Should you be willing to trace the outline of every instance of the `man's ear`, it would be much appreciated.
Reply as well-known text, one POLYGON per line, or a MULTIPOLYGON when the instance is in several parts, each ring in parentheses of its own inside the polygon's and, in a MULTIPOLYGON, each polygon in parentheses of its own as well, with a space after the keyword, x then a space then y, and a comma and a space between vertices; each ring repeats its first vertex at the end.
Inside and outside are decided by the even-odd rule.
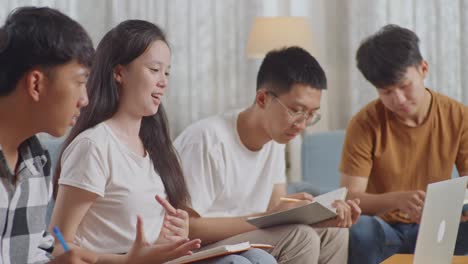
POLYGON ((256 93, 256 97, 255 101, 258 106, 262 109, 264 109, 266 107, 266 103, 268 99, 268 93, 266 89, 258 89, 256 93))
POLYGON ((37 69, 35 69, 26 73, 24 77, 24 81, 26 85, 26 90, 27 94, 31 97, 33 101, 38 102, 43 94, 45 93, 46 87, 47 78, 43 72, 37 69))
POLYGON ((423 60, 421 63, 420 67, 423 78, 425 79, 427 75, 429 70, 429 66, 426 60, 423 60))

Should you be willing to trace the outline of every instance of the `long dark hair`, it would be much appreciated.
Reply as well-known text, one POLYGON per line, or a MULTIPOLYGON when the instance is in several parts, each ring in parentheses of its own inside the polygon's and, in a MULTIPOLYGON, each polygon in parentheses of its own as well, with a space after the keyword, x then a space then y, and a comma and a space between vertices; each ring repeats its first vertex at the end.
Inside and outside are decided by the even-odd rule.
MULTIPOLYGON (((117 112, 119 101, 118 84, 114 78, 114 68, 118 65, 127 65, 142 54, 156 40, 167 42, 163 31, 157 26, 149 22, 140 20, 128 20, 119 24, 105 35, 97 47, 96 55, 87 85, 89 103, 81 112, 80 116, 63 145, 60 155, 60 160, 64 149, 82 132, 110 118, 117 112)), ((184 207, 190 202, 190 198, 178 158, 171 141, 166 114, 162 103, 154 116, 143 117, 140 130, 139 136, 153 163, 155 171, 159 174, 165 187, 169 202, 176 207, 184 207)), ((58 182, 61 171, 61 166, 59 162, 55 170, 55 179, 54 198, 57 194, 58 182)))

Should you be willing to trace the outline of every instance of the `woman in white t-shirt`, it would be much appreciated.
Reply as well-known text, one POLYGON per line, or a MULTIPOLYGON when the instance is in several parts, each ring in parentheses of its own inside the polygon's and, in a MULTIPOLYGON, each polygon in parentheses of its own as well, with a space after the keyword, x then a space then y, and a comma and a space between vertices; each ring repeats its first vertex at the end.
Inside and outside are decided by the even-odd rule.
MULTIPOLYGON (((154 24, 140 20, 128 20, 121 23, 106 34, 97 47, 95 60, 88 82, 89 105, 76 115, 76 124, 65 142, 60 164, 56 170, 56 201, 50 227, 57 226, 61 229, 65 239, 70 245, 83 247, 99 254, 99 263, 161 263, 188 254, 193 250, 200 247, 200 239, 188 239, 188 213, 179 208, 185 208, 190 199, 178 160, 170 138, 166 116, 161 100, 167 88, 170 67, 171 53, 163 32, 154 24)), ((265 251, 248 251, 245 256, 252 256, 259 263, 277 263, 265 251)), ((237 255, 219 258, 215 263, 253 263, 244 256, 237 255)), ((87 81, 77 79, 77 84, 87 81)))

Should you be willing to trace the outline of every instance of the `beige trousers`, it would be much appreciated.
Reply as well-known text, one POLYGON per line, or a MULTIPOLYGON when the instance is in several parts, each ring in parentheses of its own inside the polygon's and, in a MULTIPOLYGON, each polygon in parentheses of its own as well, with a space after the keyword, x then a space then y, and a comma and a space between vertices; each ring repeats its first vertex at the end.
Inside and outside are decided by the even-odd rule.
POLYGON ((203 247, 202 250, 221 245, 234 244, 243 242, 260 243, 274 245, 273 249, 268 250, 277 260, 281 264, 346 264, 348 256, 348 229, 330 228, 315 228, 305 225, 295 225, 285 225, 263 229, 260 229, 245 233, 240 234, 212 244, 203 247))

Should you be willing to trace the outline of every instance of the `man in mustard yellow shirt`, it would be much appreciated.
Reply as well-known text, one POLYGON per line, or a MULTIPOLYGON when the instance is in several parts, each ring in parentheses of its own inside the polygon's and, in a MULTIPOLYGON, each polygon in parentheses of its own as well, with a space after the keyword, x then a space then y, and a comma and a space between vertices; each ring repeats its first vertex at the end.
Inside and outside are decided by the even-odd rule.
MULTIPOLYGON (((454 163, 460 175, 468 175, 468 109, 465 105, 425 87, 424 81, 429 71, 428 63, 422 58, 419 48, 419 40, 415 33, 407 29, 394 25, 387 25, 373 35, 363 41, 357 52, 357 66, 366 79, 377 88, 379 98, 371 102, 355 115, 348 125, 340 168, 342 185, 348 187, 351 197, 360 199, 363 214, 356 225, 350 229, 349 263, 378 263, 396 253, 413 253, 425 197, 426 186, 430 183, 450 179, 454 163)), ((468 217, 462 216, 455 252, 458 255, 468 254, 468 217)))

